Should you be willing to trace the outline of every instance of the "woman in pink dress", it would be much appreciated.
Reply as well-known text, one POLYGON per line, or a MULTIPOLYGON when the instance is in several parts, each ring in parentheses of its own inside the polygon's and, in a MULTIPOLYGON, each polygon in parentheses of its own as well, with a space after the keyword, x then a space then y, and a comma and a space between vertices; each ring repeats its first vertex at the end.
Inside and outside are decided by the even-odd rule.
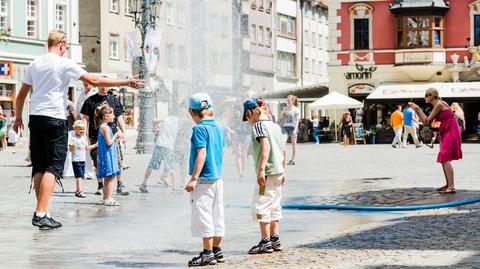
POLYGON ((441 121, 440 130, 440 150, 437 158, 437 162, 441 162, 446 181, 446 185, 438 189, 439 193, 444 194, 450 194, 455 193, 454 182, 454 171, 450 161, 454 160, 458 160, 462 158, 461 141, 461 130, 449 105, 445 102, 439 99, 438 91, 434 88, 426 89, 425 96, 425 102, 433 105, 433 109, 428 118, 421 109, 415 103, 409 103, 419 116, 420 120, 425 124, 429 124, 434 120, 441 121))

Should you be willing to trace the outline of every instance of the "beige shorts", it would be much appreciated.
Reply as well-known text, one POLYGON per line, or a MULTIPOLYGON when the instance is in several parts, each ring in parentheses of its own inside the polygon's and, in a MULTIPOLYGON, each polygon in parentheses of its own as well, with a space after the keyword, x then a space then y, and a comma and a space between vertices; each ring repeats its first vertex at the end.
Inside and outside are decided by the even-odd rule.
POLYGON ((219 179, 214 181, 208 182, 207 181, 203 182, 200 179, 195 189, 192 193, 192 203, 191 226, 192 237, 223 237, 225 234, 224 213, 223 196, 223 181, 219 179))
POLYGON ((266 185, 262 187, 255 183, 255 189, 252 206, 252 214, 254 219, 260 222, 266 222, 277 221, 282 219, 281 201, 282 197, 283 188, 282 181, 284 174, 283 173, 279 174, 271 175, 266 177, 266 185))

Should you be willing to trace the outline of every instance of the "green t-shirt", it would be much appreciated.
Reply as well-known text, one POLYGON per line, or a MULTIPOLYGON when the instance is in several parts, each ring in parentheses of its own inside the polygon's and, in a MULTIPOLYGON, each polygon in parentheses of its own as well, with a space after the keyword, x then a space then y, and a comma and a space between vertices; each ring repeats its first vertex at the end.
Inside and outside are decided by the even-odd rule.
POLYGON ((270 153, 265 169, 265 176, 279 174, 284 172, 284 168, 282 163, 284 157, 283 155, 284 141, 280 126, 268 120, 262 120, 255 123, 252 127, 252 135, 251 135, 253 143, 252 145, 253 151, 253 155, 255 164, 255 168, 258 173, 259 163, 261 155, 261 145, 259 142, 259 138, 267 138, 270 144, 270 153))

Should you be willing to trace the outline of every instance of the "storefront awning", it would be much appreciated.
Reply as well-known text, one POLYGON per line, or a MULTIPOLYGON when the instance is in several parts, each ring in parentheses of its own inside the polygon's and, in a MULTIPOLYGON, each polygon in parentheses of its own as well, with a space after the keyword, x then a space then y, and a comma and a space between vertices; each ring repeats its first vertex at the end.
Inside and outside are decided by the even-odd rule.
POLYGON ((452 99, 480 99, 480 82, 460 82, 456 83, 450 82, 434 82, 432 83, 409 83, 387 84, 383 84, 377 87, 366 99, 372 101, 379 101, 415 99, 424 99, 425 91, 429 88, 434 88, 438 90, 441 98, 452 99))
POLYGON ((259 97, 269 100, 285 100, 288 95, 296 95, 299 101, 314 101, 328 94, 329 93, 328 84, 326 83, 322 83, 320 84, 316 84, 284 90, 261 95, 259 97))

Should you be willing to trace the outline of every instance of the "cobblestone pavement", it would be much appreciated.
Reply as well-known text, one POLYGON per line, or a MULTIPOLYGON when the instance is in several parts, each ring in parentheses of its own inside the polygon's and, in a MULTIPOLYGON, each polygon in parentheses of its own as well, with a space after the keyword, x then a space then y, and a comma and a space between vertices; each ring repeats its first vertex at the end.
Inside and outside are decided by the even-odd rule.
MULTIPOLYGON (((87 199, 73 198, 74 184, 73 179, 65 179, 65 194, 58 189, 51 201, 50 213, 64 223, 64 227, 56 231, 39 231, 31 226, 30 221, 34 206, 34 194, 28 195, 30 169, 26 167, 24 149, 16 154, 0 152, 0 184, 2 191, 0 198, 0 268, 15 268, 172 268, 185 267, 187 261, 201 249, 199 240, 190 237, 190 220, 189 195, 182 192, 173 192, 159 186, 154 175, 151 179, 151 192, 143 195, 137 191, 150 156, 134 154, 130 147, 126 155, 126 163, 132 167, 125 173, 125 183, 132 193, 128 197, 116 197, 123 205, 114 209, 97 205, 100 197, 93 195, 97 183, 88 180, 84 181, 87 199)), ((247 166, 248 176, 243 180, 238 180, 232 155, 227 152, 224 169, 227 233, 223 247, 228 259, 227 263, 216 268, 416 268, 420 267, 431 268, 480 268, 479 250, 480 246, 478 229, 480 205, 471 205, 454 208, 413 212, 379 213, 324 211, 285 211, 281 229, 282 241, 286 248, 284 252, 263 256, 245 256, 246 251, 259 240, 257 224, 252 221, 248 209, 242 208, 250 203, 254 180, 252 160, 247 166)), ((439 165, 435 164, 437 149, 421 148, 393 149, 387 145, 353 145, 346 151, 337 144, 302 144, 299 149, 297 165, 288 167, 284 203, 327 203, 378 205, 403 205, 437 203, 480 196, 477 167, 480 154, 480 145, 464 144, 464 160, 454 162, 458 194, 446 196, 437 195, 433 189, 443 184, 443 174, 439 165)))

